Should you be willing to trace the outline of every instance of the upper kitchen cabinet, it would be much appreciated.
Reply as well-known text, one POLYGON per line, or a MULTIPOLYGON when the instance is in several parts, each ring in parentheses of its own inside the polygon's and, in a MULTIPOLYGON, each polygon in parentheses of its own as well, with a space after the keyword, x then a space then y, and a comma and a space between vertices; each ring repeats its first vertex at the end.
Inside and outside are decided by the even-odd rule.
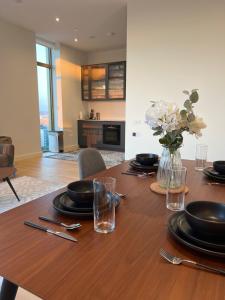
POLYGON ((115 63, 100 64, 94 65, 82 66, 81 73, 82 71, 82 100, 100 101, 102 100, 106 101, 107 100, 111 101, 112 100, 125 100, 126 80, 126 62, 113 62, 115 63))
POLYGON ((122 100, 120 99, 125 99, 125 83, 126 79, 125 74, 125 62, 120 62, 118 63, 114 63, 108 64, 108 98, 118 100, 116 99, 122 100))
POLYGON ((99 100, 106 99, 107 95, 106 91, 107 75, 107 66, 105 65, 96 65, 90 67, 90 94, 91 100, 99 100))
POLYGON ((90 80, 89 80, 91 68, 88 66, 83 66, 81 69, 82 86, 82 90, 81 88, 82 94, 82 100, 90 100, 90 80))

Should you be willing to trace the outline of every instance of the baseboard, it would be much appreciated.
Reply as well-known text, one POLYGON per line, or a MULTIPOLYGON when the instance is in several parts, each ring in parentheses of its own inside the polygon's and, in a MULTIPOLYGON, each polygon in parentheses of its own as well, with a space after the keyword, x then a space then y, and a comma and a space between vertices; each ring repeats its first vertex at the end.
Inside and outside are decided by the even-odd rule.
POLYGON ((40 151, 38 152, 32 153, 28 153, 20 155, 16 155, 14 159, 16 161, 24 160, 25 159, 38 157, 42 157, 42 152, 40 151))
POLYGON ((75 151, 79 149, 78 145, 66 145, 68 146, 64 146, 64 152, 66 152, 75 151))

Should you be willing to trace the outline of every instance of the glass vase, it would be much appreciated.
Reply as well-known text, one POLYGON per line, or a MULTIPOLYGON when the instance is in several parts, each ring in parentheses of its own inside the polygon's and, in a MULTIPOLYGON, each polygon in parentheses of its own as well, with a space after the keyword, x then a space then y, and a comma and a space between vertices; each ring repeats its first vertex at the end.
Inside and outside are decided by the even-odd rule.
MULTIPOLYGON (((164 148, 160 159, 157 175, 157 180, 160 186, 160 187, 165 189, 167 186, 168 174, 168 170, 182 167, 182 164, 181 157, 179 149, 178 149, 172 153, 170 151, 168 148, 164 148)), ((176 178, 173 179, 175 180, 170 181, 171 188, 176 188, 176 178)))

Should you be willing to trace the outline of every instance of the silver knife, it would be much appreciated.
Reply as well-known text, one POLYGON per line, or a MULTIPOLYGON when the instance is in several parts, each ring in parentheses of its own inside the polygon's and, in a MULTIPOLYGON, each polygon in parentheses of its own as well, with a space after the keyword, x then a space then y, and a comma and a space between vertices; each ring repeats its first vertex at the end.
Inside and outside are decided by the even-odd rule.
POLYGON ((53 234, 60 237, 74 242, 78 242, 78 240, 70 235, 63 232, 55 231, 44 226, 37 224, 34 223, 30 221, 24 221, 24 224, 40 230, 53 234))

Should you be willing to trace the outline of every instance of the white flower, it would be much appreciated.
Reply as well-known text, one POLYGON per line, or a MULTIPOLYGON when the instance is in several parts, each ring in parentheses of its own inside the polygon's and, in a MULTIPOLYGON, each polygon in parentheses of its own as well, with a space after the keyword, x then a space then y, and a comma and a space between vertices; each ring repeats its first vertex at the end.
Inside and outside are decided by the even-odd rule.
POLYGON ((172 103, 168 103, 164 101, 160 101, 158 102, 152 102, 151 106, 150 107, 147 111, 145 116, 146 122, 150 127, 152 129, 157 128, 155 127, 160 127, 164 130, 162 131, 170 132, 174 130, 179 129, 180 127, 179 123, 181 118, 180 117, 179 109, 176 104, 172 103))

